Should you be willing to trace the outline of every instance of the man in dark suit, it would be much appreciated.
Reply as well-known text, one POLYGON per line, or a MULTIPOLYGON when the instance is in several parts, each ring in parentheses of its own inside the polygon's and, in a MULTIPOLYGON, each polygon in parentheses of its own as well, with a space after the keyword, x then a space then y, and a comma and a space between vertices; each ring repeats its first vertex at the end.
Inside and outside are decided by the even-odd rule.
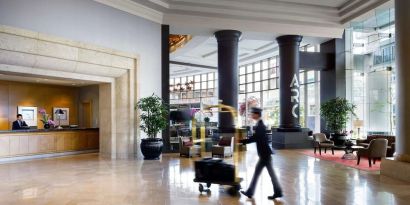
POLYGON ((256 165, 255 171, 251 183, 246 191, 241 191, 241 193, 249 198, 252 198, 255 191, 256 184, 261 173, 263 168, 266 167, 270 176, 272 183, 274 192, 274 196, 268 196, 268 199, 272 200, 283 196, 283 192, 273 169, 272 163, 272 159, 273 149, 272 149, 267 135, 266 134, 266 127, 263 122, 261 118, 262 110, 259 108, 251 108, 251 117, 257 122, 255 127, 255 131, 253 136, 247 139, 240 141, 245 144, 256 142, 257 150, 259 159, 256 165))
POLYGON ((17 114, 17 120, 13 122, 12 126, 12 130, 14 130, 27 129, 28 127, 28 126, 24 120, 23 119, 21 114, 17 114))

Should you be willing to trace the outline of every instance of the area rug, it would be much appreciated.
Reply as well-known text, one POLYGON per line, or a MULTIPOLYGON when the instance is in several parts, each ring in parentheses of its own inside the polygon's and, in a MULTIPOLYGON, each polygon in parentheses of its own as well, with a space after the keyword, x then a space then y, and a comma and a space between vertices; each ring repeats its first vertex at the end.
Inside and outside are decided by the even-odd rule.
POLYGON ((380 169, 380 160, 376 161, 376 165, 375 163, 374 165, 372 161, 372 167, 369 167, 368 163, 368 159, 366 157, 362 157, 359 165, 357 165, 357 160, 348 160, 342 159, 342 155, 343 156, 345 152, 341 150, 335 150, 335 152, 333 156, 330 150, 325 153, 322 150, 322 155, 319 155, 318 150, 315 155, 313 150, 314 149, 310 150, 304 150, 300 152, 305 155, 306 155, 323 160, 329 161, 340 164, 350 167, 365 171, 379 171, 380 169))

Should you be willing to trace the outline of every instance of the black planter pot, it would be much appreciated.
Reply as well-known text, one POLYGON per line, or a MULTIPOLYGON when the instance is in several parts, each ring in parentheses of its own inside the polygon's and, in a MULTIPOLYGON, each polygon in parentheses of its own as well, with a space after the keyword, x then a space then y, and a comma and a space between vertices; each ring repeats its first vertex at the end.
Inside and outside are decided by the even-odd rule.
POLYGON ((140 147, 141 147, 141 151, 144 156, 144 159, 148 160, 159 159, 160 154, 161 156, 163 146, 163 142, 162 139, 158 138, 144 138, 146 139, 142 139, 140 147))
POLYGON ((347 135, 343 134, 337 134, 333 133, 332 135, 331 133, 331 140, 334 141, 335 146, 345 146, 345 143, 347 139, 347 135))
POLYGON ((44 129, 50 129, 50 124, 46 123, 45 125, 44 123, 44 129))

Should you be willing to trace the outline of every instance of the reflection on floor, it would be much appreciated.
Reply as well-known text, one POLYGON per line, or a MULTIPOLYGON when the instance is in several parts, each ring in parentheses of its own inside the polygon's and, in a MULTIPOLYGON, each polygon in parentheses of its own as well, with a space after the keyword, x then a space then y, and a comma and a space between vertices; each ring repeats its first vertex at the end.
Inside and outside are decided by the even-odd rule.
MULTIPOLYGON (((123 205, 133 204, 156 205, 234 204, 287 204, 294 205, 327 204, 331 205, 344 204, 372 205, 409 204, 410 198, 410 184, 379 176, 379 172, 366 172, 306 156, 301 154, 296 150, 280 150, 274 157, 274 165, 283 187, 285 196, 281 201, 273 202, 268 200, 267 196, 273 193, 268 174, 264 171, 258 185, 254 200, 249 200, 242 196, 232 197, 228 195, 223 187, 211 186, 211 195, 200 195, 198 191, 198 185, 192 182, 194 176, 193 165, 194 159, 181 158, 176 154, 167 154, 159 161, 127 160, 119 160, 113 161, 101 158, 96 154, 90 154, 84 155, 0 165, 0 204, 9 205, 13 204, 88 205, 102 205, 106 204, 123 205)), ((239 154, 239 175, 244 178, 243 187, 247 186, 252 176, 256 158, 253 150, 239 154)))

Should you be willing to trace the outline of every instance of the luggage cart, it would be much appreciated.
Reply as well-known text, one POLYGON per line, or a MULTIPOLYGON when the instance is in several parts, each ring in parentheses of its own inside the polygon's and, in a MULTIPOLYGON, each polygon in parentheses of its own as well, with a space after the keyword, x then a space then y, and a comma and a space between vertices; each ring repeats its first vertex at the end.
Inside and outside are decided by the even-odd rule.
MULTIPOLYGON (((200 193, 205 192, 210 192, 210 187, 212 184, 225 185, 230 186, 227 192, 231 195, 236 195, 241 188, 240 184, 243 179, 237 176, 237 172, 236 168, 237 160, 234 150, 232 150, 234 159, 234 165, 224 163, 222 159, 210 158, 205 158, 199 161, 195 161, 195 177, 194 182, 199 183, 199 187, 198 189, 200 193), (216 169, 200 165, 200 163, 209 164, 220 165, 223 167, 216 169), (220 176, 225 174, 225 178, 220 176), (225 165, 227 169, 223 170, 225 165), (206 187, 203 185, 205 183, 206 187)), ((235 120, 237 116, 237 110, 229 105, 220 104, 216 105, 205 106, 205 110, 209 110, 212 108, 219 108, 219 112, 229 112, 235 120)), ((201 141, 204 141, 203 136, 201 136, 201 141)), ((235 137, 237 133, 234 133, 235 137)), ((202 147, 204 148, 204 144, 202 147)))
POLYGON ((195 176, 194 182, 199 183, 198 189, 200 193, 206 192, 210 192, 210 188, 212 184, 225 185, 230 186, 227 192, 231 195, 236 195, 241 188, 240 184, 243 179, 236 176, 235 166, 223 162, 222 159, 208 158, 203 159, 195 162, 195 176))

